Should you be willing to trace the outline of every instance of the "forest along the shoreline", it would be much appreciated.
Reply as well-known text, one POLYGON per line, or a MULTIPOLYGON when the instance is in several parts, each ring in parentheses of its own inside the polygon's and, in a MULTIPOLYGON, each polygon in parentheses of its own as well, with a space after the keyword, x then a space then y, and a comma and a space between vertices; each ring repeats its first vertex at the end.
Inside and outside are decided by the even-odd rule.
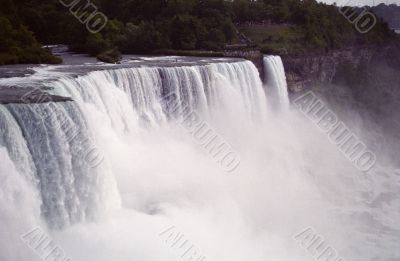
POLYGON ((237 44, 243 42, 243 32, 249 39, 246 44, 261 48, 264 53, 289 54, 331 50, 351 45, 378 45, 397 39, 395 35, 381 19, 369 34, 360 34, 338 11, 337 7, 319 3, 314 0, 303 1, 293 0, 267 0, 261 1, 239 0, 230 1, 218 0, 94 0, 90 2, 86 0, 78 0, 75 9, 80 17, 89 15, 84 8, 86 4, 93 3, 108 19, 107 25, 99 33, 90 33, 84 24, 80 23, 67 7, 57 0, 0 0, 0 64, 29 63, 61 63, 60 58, 53 56, 50 51, 41 47, 42 45, 67 44, 71 51, 87 53, 93 56, 110 53, 149 54, 154 53, 167 54, 173 51, 198 50, 219 51, 224 49, 227 44, 237 44))

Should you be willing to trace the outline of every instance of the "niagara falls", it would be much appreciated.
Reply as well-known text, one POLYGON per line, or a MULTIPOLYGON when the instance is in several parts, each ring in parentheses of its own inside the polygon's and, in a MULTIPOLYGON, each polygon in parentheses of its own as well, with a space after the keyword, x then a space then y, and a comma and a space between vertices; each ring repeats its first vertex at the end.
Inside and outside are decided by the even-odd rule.
POLYGON ((0 204, 0 261, 370 261, 400 261, 400 112, 400 44, 399 27, 400 3, 374 3, 284 0, 280 1, 216 0, 123 0, 25 1, 0 0, 0 204))

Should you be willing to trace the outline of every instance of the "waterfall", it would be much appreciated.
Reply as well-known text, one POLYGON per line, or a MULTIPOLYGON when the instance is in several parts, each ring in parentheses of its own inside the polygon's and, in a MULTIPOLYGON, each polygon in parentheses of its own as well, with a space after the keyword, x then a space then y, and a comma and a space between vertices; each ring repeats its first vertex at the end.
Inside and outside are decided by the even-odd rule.
POLYGON ((100 151, 102 134, 98 131, 108 125, 110 133, 115 133, 115 138, 119 135, 132 135, 141 130, 156 128, 170 121, 183 117, 184 106, 206 118, 210 118, 212 110, 220 109, 228 115, 234 111, 236 117, 240 114, 249 120, 262 119, 266 112, 266 100, 256 68, 248 61, 233 63, 223 63, 198 66, 126 68, 90 72, 86 75, 75 77, 65 77, 47 84, 55 93, 73 98, 74 102, 68 102, 37 104, 12 104, 0 106, 0 146, 5 147, 19 172, 35 187, 39 190, 41 201, 41 214, 51 228, 61 228, 88 220, 93 220, 101 209, 119 205, 115 184, 104 158, 105 153, 100 151), (176 93, 181 109, 170 112, 163 98, 172 93, 176 93), (236 102, 232 103, 230 98, 235 98, 236 102))
POLYGON ((86 220, 94 215, 98 208, 103 207, 110 195, 103 195, 99 188, 104 185, 104 174, 96 162, 97 152, 84 118, 81 112, 74 103, 62 103, 34 104, 27 105, 15 104, 0 106, 0 119, 4 120, 0 127, 5 136, 0 140, 0 144, 6 147, 17 168, 40 192, 42 204, 41 209, 42 215, 50 227, 59 228, 86 220))
POLYGON ((199 66, 129 68, 91 72, 87 75, 74 78, 64 78, 48 85, 54 87, 58 95, 70 96, 79 106, 90 105, 107 117, 107 121, 119 132, 137 130, 142 127, 152 127, 159 126, 171 119, 183 117, 182 110, 185 106, 207 118, 213 116, 209 111, 218 110, 229 115, 234 111, 247 119, 266 119, 266 98, 256 67, 250 62, 245 61, 233 63, 219 63, 199 66), (164 98, 172 93, 176 95, 181 109, 173 111, 173 116, 165 106, 164 98), (236 100, 232 104, 232 99, 236 100))
POLYGON ((264 56, 265 83, 269 89, 270 88, 279 101, 280 107, 285 109, 288 108, 290 103, 288 93, 288 89, 285 72, 284 67, 282 60, 280 56, 264 56))
MULTIPOLYGON (((40 246, 31 249, 20 237, 39 226, 71 260, 105 261, 114 260, 178 260, 187 250, 186 260, 283 260, 310 260, 310 252, 323 248, 313 243, 315 249, 303 249, 292 237, 311 227, 315 230, 315 238, 326 238, 324 245, 337 249, 341 256, 357 261, 376 259, 398 260, 398 198, 399 170, 388 164, 371 175, 359 172, 312 122, 294 109, 275 112, 269 104, 275 101, 273 90, 277 91, 281 108, 288 108, 289 104, 282 62, 279 57, 265 57, 266 82, 269 87, 265 93, 257 68, 250 62, 239 60, 211 60, 162 66, 135 63, 103 67, 68 66, 52 73, 51 78, 40 82, 44 90, 59 96, 71 97, 72 101, 35 104, 0 104, 0 260, 9 261, 40 260, 46 251, 39 252, 40 246), (220 148, 209 140, 221 141, 240 157, 239 166, 232 172, 225 171, 215 154, 220 148), (207 135, 213 139, 202 140, 207 135)), ((60 260, 49 255, 48 260, 60 260)))

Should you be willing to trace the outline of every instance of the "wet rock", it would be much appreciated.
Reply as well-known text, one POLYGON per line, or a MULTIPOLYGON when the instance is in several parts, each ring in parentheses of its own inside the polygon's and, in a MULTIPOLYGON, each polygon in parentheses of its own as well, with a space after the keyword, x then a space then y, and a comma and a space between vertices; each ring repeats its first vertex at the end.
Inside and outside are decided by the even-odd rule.
POLYGON ((64 97, 60 96, 52 95, 39 89, 31 88, 9 87, 0 87, 0 104, 8 104, 12 103, 21 104, 31 104, 42 103, 57 102, 61 102, 72 101, 72 99, 68 97, 64 97))

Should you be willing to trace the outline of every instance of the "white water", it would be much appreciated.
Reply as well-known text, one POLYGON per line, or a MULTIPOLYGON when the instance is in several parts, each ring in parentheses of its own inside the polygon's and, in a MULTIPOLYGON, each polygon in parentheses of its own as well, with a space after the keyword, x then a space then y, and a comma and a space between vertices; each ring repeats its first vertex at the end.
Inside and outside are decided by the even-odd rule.
POLYGON ((286 109, 288 108, 290 104, 288 92, 288 88, 287 84, 285 71, 284 66, 282 60, 280 56, 264 56, 264 60, 265 82, 267 86, 271 91, 274 96, 275 94, 279 103, 281 108, 286 109))
POLYGON ((27 248, 20 239, 21 235, 38 226, 45 228, 73 260, 181 260, 174 249, 167 247, 158 235, 170 226, 175 226, 206 256, 206 260, 283 260, 313 260, 308 252, 297 245, 292 237, 311 225, 347 260, 397 260, 400 255, 398 248, 399 202, 397 196, 400 173, 394 174, 390 166, 371 175, 360 173, 306 118, 294 111, 276 115, 267 109, 267 101, 256 69, 249 61, 186 67, 120 69, 94 72, 74 78, 66 77, 47 85, 55 87, 54 93, 71 96, 75 101, 53 105, 12 105, 0 106, 0 178, 8 182, 0 182, 0 260, 9 261, 39 260, 34 251, 27 248), (192 136, 177 123, 183 115, 181 111, 170 111, 163 97, 172 92, 178 93, 180 103, 197 112, 237 151, 241 158, 241 165, 233 174, 226 173, 194 140, 192 136), (101 164, 92 168, 85 163, 85 154, 93 145, 100 150, 104 158, 101 164), (48 115, 50 110, 60 112, 48 122, 41 121, 39 116, 48 115), (68 138, 72 128, 80 130, 73 139, 68 138))

